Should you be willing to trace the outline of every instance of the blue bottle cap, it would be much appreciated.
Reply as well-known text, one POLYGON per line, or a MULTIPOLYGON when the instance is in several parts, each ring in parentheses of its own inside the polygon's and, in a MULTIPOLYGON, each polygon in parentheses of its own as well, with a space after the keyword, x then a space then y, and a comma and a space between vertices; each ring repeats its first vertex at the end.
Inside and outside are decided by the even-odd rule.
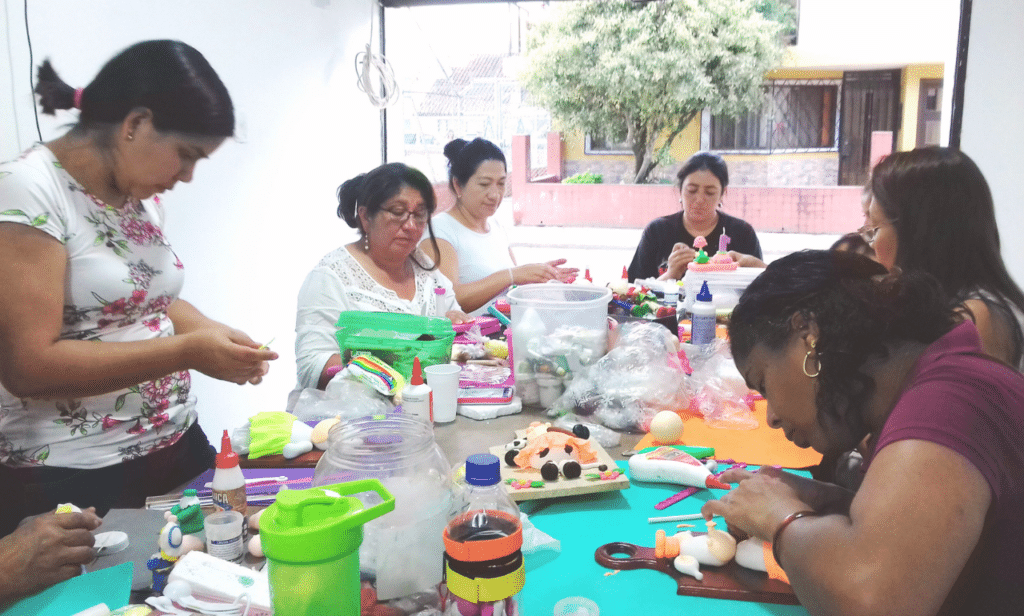
POLYGON ((488 453, 486 454, 474 454, 469 456, 466 461, 466 482, 471 485, 480 486, 487 486, 497 484, 500 480, 500 462, 497 456, 488 453))
POLYGON ((707 281, 704 281, 699 292, 696 296, 696 301, 707 302, 713 301, 713 297, 709 290, 707 281))

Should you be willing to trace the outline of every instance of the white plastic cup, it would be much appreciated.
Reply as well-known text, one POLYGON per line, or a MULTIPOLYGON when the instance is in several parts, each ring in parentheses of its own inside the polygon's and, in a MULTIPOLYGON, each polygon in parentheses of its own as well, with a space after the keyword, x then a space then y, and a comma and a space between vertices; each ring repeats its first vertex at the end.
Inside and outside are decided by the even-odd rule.
POLYGON ((558 399, 563 394, 563 380, 556 376, 548 374, 538 374, 536 377, 536 384, 538 388, 539 400, 540 406, 546 409, 551 408, 558 399))
POLYGON ((244 552, 243 529, 244 516, 239 511, 227 510, 209 514, 204 521, 204 528, 206 540, 206 550, 209 555, 228 561, 237 563, 241 561, 244 552))
POLYGON ((600 612, 598 605, 591 599, 579 596, 570 596, 562 599, 555 604, 554 609, 554 616, 599 616, 600 612))
POLYGON ((449 423, 455 420, 458 402, 460 366, 448 363, 423 367, 423 373, 433 393, 433 410, 435 423, 449 423))

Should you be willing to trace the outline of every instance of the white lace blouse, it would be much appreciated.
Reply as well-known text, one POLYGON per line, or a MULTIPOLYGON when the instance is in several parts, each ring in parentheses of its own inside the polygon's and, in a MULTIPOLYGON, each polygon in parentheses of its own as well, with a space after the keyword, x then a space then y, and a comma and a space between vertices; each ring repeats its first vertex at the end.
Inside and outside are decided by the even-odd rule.
MULTIPOLYGON (((299 292, 296 322, 296 355, 298 388, 316 388, 325 365, 332 355, 340 352, 335 336, 336 325, 341 311, 352 310, 414 314, 426 316, 435 314, 435 287, 444 287, 443 311, 459 310, 451 281, 438 270, 427 270, 415 265, 416 291, 412 300, 402 299, 392 290, 381 285, 366 271, 344 245, 325 256, 307 276, 299 292)), ((418 248, 415 254, 416 260, 429 266, 433 262, 418 248)))

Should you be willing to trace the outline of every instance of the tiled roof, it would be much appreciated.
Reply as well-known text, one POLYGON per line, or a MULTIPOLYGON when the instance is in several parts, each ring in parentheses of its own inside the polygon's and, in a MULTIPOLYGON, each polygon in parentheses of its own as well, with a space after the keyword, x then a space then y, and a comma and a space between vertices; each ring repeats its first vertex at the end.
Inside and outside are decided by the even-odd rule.
MULTIPOLYGON (((416 106, 420 116, 447 116, 488 115, 493 113, 496 107, 494 81, 498 79, 510 83, 514 83, 514 79, 504 74, 503 65, 506 56, 498 55, 481 55, 474 58, 466 65, 455 69, 448 80, 440 79, 435 81, 430 90, 416 106)), ((513 96, 509 88, 502 88, 502 104, 508 104, 513 96)))

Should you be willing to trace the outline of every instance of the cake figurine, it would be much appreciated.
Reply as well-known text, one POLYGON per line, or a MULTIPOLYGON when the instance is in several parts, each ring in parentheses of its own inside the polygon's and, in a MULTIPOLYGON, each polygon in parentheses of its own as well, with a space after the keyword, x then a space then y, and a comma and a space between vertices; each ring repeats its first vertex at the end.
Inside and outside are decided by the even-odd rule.
POLYGON ((204 517, 201 507, 199 498, 195 489, 186 489, 178 503, 172 507, 170 511, 176 518, 178 522, 182 533, 186 535, 198 535, 203 532, 204 526, 204 517))
POLYGON ((735 271, 738 267, 738 263, 729 256, 727 248, 730 238, 723 230, 719 240, 719 247, 717 253, 709 259, 703 251, 703 246, 707 246, 706 241, 702 236, 697 237, 694 242, 694 248, 698 249, 697 257, 691 263, 687 264, 688 270, 697 272, 720 271, 735 271))

